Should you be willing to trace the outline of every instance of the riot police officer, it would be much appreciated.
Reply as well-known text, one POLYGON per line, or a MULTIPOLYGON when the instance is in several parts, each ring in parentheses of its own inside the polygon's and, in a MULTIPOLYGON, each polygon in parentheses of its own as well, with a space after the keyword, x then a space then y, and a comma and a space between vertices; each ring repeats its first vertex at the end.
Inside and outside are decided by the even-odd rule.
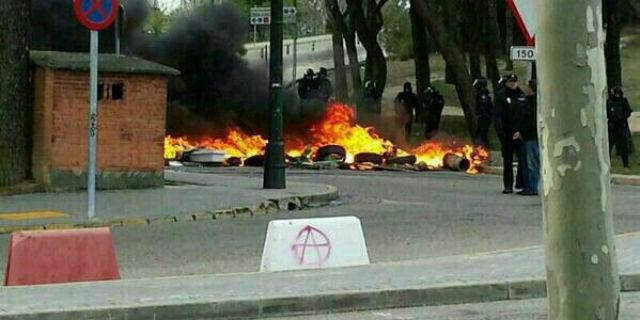
POLYGON ((412 124, 416 119, 419 107, 417 95, 412 91, 412 86, 410 82, 405 82, 403 87, 403 91, 398 94, 395 99, 396 109, 397 116, 401 117, 404 123, 403 123, 405 130, 405 136, 409 137, 411 133, 412 124))
POLYGON ((505 78, 505 87, 496 94, 494 112, 494 125, 501 143, 504 170, 503 174, 504 194, 509 194, 513 193, 513 164, 514 156, 518 156, 518 167, 516 181, 516 188, 522 188, 524 185, 523 176, 525 160, 522 155, 521 148, 521 137, 518 133, 517 123, 519 116, 525 112, 528 108, 528 100, 524 93, 518 86, 518 78, 514 73, 505 78))
POLYGON ((313 69, 308 69, 302 79, 298 79, 298 94, 300 99, 311 99, 313 94, 314 79, 315 75, 313 69))
POLYGON ((481 146, 488 147, 488 135, 492 117, 493 103, 487 86, 488 84, 486 78, 479 78, 474 81, 473 86, 476 92, 476 114, 478 118, 476 135, 475 136, 475 144, 481 146))
POLYGON ((621 156, 625 168, 629 168, 629 158, 630 132, 628 124, 628 119, 631 115, 632 111, 628 101, 623 92, 622 88, 618 87, 614 87, 611 91, 607 103, 607 114, 609 129, 610 152, 612 151, 615 145, 617 154, 621 156))
POLYGON ((428 86, 425 90, 424 95, 424 106, 423 110, 426 110, 427 114, 426 128, 425 133, 425 137, 429 139, 436 135, 439 128, 442 112, 444 108, 445 103, 444 98, 436 88, 432 86, 428 86))
POLYGON ((318 98, 325 102, 328 102, 333 93, 333 88, 327 74, 328 73, 326 68, 322 67, 319 70, 316 80, 315 86, 317 86, 318 98))
POLYGON ((367 80, 363 89, 360 95, 357 106, 357 121, 362 124, 367 125, 373 124, 374 118, 381 113, 381 107, 380 94, 378 91, 376 84, 373 80, 367 80))

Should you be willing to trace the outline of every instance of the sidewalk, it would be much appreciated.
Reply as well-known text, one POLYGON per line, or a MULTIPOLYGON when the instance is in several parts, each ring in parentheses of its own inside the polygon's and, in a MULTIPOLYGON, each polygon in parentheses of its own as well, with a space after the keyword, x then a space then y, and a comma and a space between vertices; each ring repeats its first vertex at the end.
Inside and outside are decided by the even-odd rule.
POLYGON ((89 221, 86 215, 86 192, 50 193, 35 193, 0 197, 0 234, 25 229, 46 229, 99 226, 119 226, 184 221, 208 220, 246 215, 254 215, 281 210, 293 210, 311 206, 318 206, 327 204, 338 197, 337 188, 327 185, 289 182, 287 190, 262 190, 262 179, 226 175, 187 173, 176 171, 166 171, 165 179, 173 184, 160 189, 149 189, 102 191, 97 192, 96 201, 96 218, 89 221))
MULTIPOLYGON (((294 272, 258 273, 161 278, 47 286, 3 288, 0 292, 0 319, 88 319, 212 319, 251 318, 300 314, 456 304, 541 298, 546 296, 544 252, 540 246, 507 251, 446 257, 424 260, 372 265, 363 267, 294 272)), ((622 281, 622 291, 640 291, 640 232, 616 237, 618 262, 622 281)))

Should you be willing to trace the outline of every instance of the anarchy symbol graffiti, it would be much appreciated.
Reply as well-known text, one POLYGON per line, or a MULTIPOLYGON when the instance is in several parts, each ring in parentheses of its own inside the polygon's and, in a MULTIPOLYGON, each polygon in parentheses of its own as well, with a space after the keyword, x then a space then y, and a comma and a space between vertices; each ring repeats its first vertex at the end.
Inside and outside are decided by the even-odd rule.
POLYGON ((300 265, 316 265, 321 266, 329 259, 331 252, 331 244, 329 238, 320 230, 314 227, 307 225, 299 231, 294 244, 292 245, 292 249, 297 260, 300 265))

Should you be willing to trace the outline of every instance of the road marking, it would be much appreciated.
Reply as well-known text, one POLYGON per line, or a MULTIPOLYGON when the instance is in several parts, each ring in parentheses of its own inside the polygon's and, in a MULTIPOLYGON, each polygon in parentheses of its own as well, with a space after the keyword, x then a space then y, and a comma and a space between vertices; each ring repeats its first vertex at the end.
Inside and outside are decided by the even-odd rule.
POLYGON ((20 212, 0 213, 0 220, 8 220, 12 221, 29 220, 41 219, 56 218, 60 218, 69 217, 70 215, 62 212, 46 210, 44 211, 30 211, 20 212))

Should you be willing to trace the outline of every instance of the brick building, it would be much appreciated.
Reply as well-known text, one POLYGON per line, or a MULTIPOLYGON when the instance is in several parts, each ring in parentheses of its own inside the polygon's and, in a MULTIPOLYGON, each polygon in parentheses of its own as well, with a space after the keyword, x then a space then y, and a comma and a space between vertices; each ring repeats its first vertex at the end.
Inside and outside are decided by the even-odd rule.
MULTIPOLYGON (((157 187, 163 186, 163 141, 165 133, 167 90, 167 76, 179 74, 177 70, 155 63, 125 55, 101 54, 99 62, 97 161, 97 187, 103 189, 157 187)), ((89 54, 83 53, 70 53, 31 51, 33 70, 33 88, 34 92, 32 173, 37 183, 49 190, 62 190, 86 188, 86 179, 88 144, 89 54)))

